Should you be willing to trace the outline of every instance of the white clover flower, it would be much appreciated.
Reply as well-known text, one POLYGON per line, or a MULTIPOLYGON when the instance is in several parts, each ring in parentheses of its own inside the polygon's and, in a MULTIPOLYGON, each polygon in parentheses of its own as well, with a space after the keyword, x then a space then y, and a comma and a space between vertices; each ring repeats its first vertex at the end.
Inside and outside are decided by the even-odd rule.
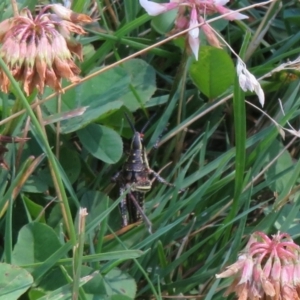
POLYGON ((239 81, 240 88, 244 91, 248 91, 255 92, 258 97, 259 101, 262 106, 264 106, 265 100, 265 98, 263 90, 257 79, 248 71, 245 64, 242 60, 238 59, 237 68, 237 73, 239 81))

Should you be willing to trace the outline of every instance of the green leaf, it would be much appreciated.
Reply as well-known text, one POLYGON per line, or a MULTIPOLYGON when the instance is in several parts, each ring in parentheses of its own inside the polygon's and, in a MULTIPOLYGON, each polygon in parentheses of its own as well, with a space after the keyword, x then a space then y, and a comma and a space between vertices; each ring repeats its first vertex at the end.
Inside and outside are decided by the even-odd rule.
MULTIPOLYGON (((67 284, 49 293, 40 299, 41 300, 58 300, 56 299, 65 300, 70 300, 72 296, 72 284, 67 284)), ((94 272, 93 274, 86 276, 80 279, 79 287, 85 284, 92 279, 97 275, 97 272, 94 272)))
POLYGON ((46 223, 44 212, 44 207, 36 203, 29 198, 23 195, 21 195, 21 196, 28 211, 33 219, 40 217, 39 221, 43 222, 41 223, 46 223))
POLYGON ((216 48, 209 46, 201 46, 199 54, 199 60, 192 63, 190 67, 190 75, 194 83, 200 91, 208 97, 208 98, 213 99, 217 97, 227 90, 234 82, 235 71, 234 66, 232 60, 228 54, 224 50, 216 48))
MULTIPOLYGON (((226 27, 227 25, 228 27, 229 21, 227 20, 222 18, 222 19, 217 20, 211 23, 210 22, 210 26, 212 26, 212 28, 220 32, 221 31, 225 29, 226 27)), ((200 31, 200 35, 202 32, 204 31, 200 31)), ((210 17, 213 18, 213 17, 214 16, 210 17)), ((209 18, 208 19, 209 21, 209 18)))
POLYGON ((299 22, 300 13, 300 9, 295 7, 294 7, 290 9, 286 9, 284 12, 284 16, 283 16, 285 21, 295 25, 300 26, 300 20, 299 22))
POLYGON ((31 300, 36 300, 41 298, 41 297, 45 296, 46 293, 38 288, 39 289, 30 289, 30 291, 28 293, 28 298, 31 300))
MULTIPOLYGON (((87 209, 88 213, 86 217, 86 227, 97 217, 106 209, 106 202, 108 201, 112 202, 107 195, 101 192, 92 190, 87 190, 82 197, 80 203, 81 207, 85 207, 87 209)), ((77 217, 78 219, 78 214, 77 217)))
MULTIPOLYGON (((70 183, 73 184, 77 179, 80 174, 81 168, 81 162, 78 153, 70 148, 70 144, 65 146, 61 146, 60 149, 59 161, 70 183)), ((53 181, 50 172, 48 168, 44 168, 40 170, 38 175, 32 175, 29 179, 23 190, 24 191, 32 193, 41 193, 46 191, 49 187, 53 187, 53 181)), ((64 176, 61 176, 63 179, 64 181, 64 176)))
POLYGON ((115 269, 111 270, 104 278, 107 294, 110 296, 117 294, 127 296, 133 299, 135 298, 137 287, 135 282, 134 279, 127 274, 123 272, 119 269, 115 268, 115 269))
POLYGON ((84 4, 87 2, 84 0, 74 0, 72 4, 72 10, 75 12, 81 13, 83 12, 84 4))
POLYGON ((79 138, 82 144, 92 155, 101 160, 107 163, 113 164, 117 162, 122 156, 123 146, 121 137, 113 130, 104 126, 99 125, 95 124, 89 124, 86 128, 82 129, 77 132, 79 138))
MULTIPOLYGON (((82 128, 102 117, 106 117, 118 109, 122 106, 126 106, 129 110, 133 111, 143 106, 148 101, 156 90, 155 75, 155 71, 153 67, 149 65, 144 61, 139 59, 134 59, 125 63, 121 66, 115 67, 87 80, 73 89, 67 91, 62 96, 62 104, 61 111, 66 112, 71 111, 85 106, 86 110, 82 115, 61 121, 61 133, 70 133, 82 128)), ((55 101, 50 101, 45 104, 49 113, 52 115, 57 113, 57 110, 55 101)), ((94 69, 93 72, 95 72, 100 69, 94 69)))
POLYGON ((171 10, 163 14, 158 15, 152 18, 151 24, 156 31, 161 34, 165 34, 169 32, 174 26, 174 22, 177 14, 177 10, 171 10))
POLYGON ((123 64, 124 69, 128 72, 131 81, 128 92, 121 96, 125 106, 131 111, 135 111, 142 106, 148 101, 149 101, 151 97, 154 93, 156 89, 156 84, 155 71, 153 67, 144 61, 140 59, 133 59, 123 64))
MULTIPOLYGON (((94 269, 86 265, 82 266, 81 275, 81 285, 85 284, 83 288, 86 298, 87 299, 111 299, 115 296, 126 297, 125 299, 134 299, 136 294, 136 283, 127 273, 123 272, 116 268, 115 268, 105 275, 100 274, 98 271, 94 272, 94 269), (93 278, 88 278, 90 274, 93 278), (91 280, 86 281, 86 277, 91 280)), ((64 277, 58 272, 52 272, 51 276, 46 276, 40 286, 44 291, 53 290, 55 291, 48 293, 43 299, 54 299, 59 296, 64 297, 61 299, 68 299, 67 296, 71 294, 71 289, 69 284, 61 284, 61 277, 64 277)), ((72 276, 73 270, 71 264, 65 268, 70 276, 72 276)))
POLYGON ((134 20, 135 20, 138 10, 139 12, 140 7, 139 3, 134 1, 125 1, 124 3, 124 7, 126 18, 126 23, 128 23, 134 20))
POLYGON ((73 184, 77 179, 80 174, 81 168, 81 164, 80 159, 76 151, 73 150, 66 147, 64 147, 60 149, 60 162, 71 184, 72 183, 73 184))
MULTIPOLYGON (((83 127, 96 120, 102 115, 120 108, 123 104, 121 100, 121 96, 128 91, 128 86, 130 83, 130 79, 127 72, 122 68, 118 67, 107 71, 105 73, 98 75, 68 91, 62 95, 62 101, 61 112, 69 111, 81 107, 86 107, 85 111, 82 115, 67 120, 61 121, 61 132, 66 133, 73 132, 83 127)), ((55 114, 57 109, 55 101, 51 101, 45 104, 50 114, 55 114)))
MULTIPOLYGON (((93 299, 106 299, 107 295, 104 283, 103 275, 97 272, 98 273, 95 272, 93 277, 90 281, 85 284, 83 288, 85 295, 86 299, 92 300, 93 299)), ((86 266, 82 266, 81 273, 81 277, 86 276, 93 273, 94 269, 90 267, 85 265, 86 266)), ((66 271, 68 272, 71 277, 73 273, 73 271, 71 267, 66 267, 66 271)))
POLYGON ((48 186, 46 182, 39 176, 35 175, 31 175, 26 182, 22 188, 22 192, 35 193, 41 193, 45 192, 48 188, 48 186))
POLYGON ((125 117, 125 113, 130 114, 126 108, 122 106, 122 108, 115 112, 105 118, 102 118, 98 121, 102 124, 110 128, 112 128, 117 132, 124 138, 124 137, 127 139, 131 139, 132 135, 132 130, 128 123, 127 122, 125 117))
POLYGON ((293 171, 285 172, 288 169, 294 166, 290 153, 286 150, 277 158, 278 154, 283 150, 284 146, 278 140, 274 140, 272 144, 269 148, 267 154, 265 158, 265 163, 266 165, 276 157, 276 161, 267 169, 265 173, 265 177, 268 183, 269 188, 275 193, 280 194, 286 186, 290 184, 293 175, 293 171), (278 178, 274 181, 274 177, 278 178), (278 176, 281 172, 282 174, 278 176))
POLYGON ((0 263, 0 300, 17 300, 33 283, 33 279, 30 273, 23 269, 17 266, 9 265, 11 264, 0 263))
POLYGON ((134 299, 125 295, 114 295, 109 298, 111 300, 130 300, 134 299))
POLYGON ((56 234, 52 228, 46 225, 41 223, 34 222, 24 226, 19 232, 18 239, 13 251, 12 260, 14 264, 21 265, 30 264, 38 262, 43 262, 62 246, 61 245, 56 234))

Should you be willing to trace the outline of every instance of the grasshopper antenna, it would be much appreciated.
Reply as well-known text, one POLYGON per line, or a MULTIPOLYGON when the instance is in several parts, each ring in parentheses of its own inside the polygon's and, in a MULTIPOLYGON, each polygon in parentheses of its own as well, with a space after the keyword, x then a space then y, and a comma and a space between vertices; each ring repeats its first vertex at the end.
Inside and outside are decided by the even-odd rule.
POLYGON ((131 128, 134 133, 136 132, 136 130, 134 126, 127 113, 124 113, 128 123, 129 123, 129 124, 131 128))
MULTIPOLYGON (((144 126, 140 132, 142 134, 143 134, 149 125, 152 121, 153 121, 154 117, 158 114, 156 113, 152 115, 144 126)), ((136 132, 136 130, 132 122, 127 113, 124 113, 127 120, 133 132, 136 132)))
POLYGON ((156 113, 154 113, 149 119, 144 126, 141 131, 142 135, 144 132, 151 123, 156 115, 158 114, 156 113))

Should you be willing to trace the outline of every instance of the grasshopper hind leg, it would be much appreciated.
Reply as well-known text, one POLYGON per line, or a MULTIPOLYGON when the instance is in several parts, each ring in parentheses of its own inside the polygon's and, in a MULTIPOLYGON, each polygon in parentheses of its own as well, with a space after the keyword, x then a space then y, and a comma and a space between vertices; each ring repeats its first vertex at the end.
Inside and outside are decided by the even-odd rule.
POLYGON ((127 198, 128 197, 124 196, 123 197, 125 190, 124 188, 120 188, 120 196, 123 196, 119 205, 121 213, 122 219, 122 227, 128 226, 128 219, 127 215, 128 211, 127 202, 127 198))
POLYGON ((150 169, 149 172, 150 170, 150 174, 152 174, 156 179, 158 181, 161 183, 171 187, 174 187, 174 184, 168 182, 162 177, 157 173, 154 170, 150 169))
MULTIPOLYGON (((166 185, 170 187, 174 187, 176 186, 172 183, 170 183, 167 181, 156 172, 154 170, 151 169, 150 168, 149 173, 153 175, 155 179, 161 183, 166 185)), ((179 193, 185 192, 185 190, 183 189, 179 189, 179 193)))
POLYGON ((134 218, 134 220, 132 219, 133 222, 138 222, 136 221, 144 220, 148 229, 149 233, 152 234, 152 224, 151 222, 146 215, 144 211, 144 193, 138 192, 139 191, 134 191, 132 192, 131 192, 127 195, 131 198, 128 200, 132 200, 130 202, 132 206, 132 211, 134 212, 131 216, 130 218, 134 218))
POLYGON ((144 201, 145 197, 144 193, 139 192, 135 191, 131 191, 131 196, 129 193, 128 196, 128 201, 127 201, 129 216, 130 223, 134 223, 142 220, 143 218, 140 211, 144 211, 144 201), (133 201, 135 200, 140 209, 137 208, 135 203, 133 201), (131 199, 134 198, 134 200, 131 199))

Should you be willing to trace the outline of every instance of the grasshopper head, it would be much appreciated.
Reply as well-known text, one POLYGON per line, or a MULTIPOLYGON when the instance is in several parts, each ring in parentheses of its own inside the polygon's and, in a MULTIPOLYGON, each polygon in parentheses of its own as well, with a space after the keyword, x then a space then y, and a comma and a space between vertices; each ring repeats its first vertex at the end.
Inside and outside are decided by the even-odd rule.
POLYGON ((132 139, 131 148, 133 150, 142 150, 143 148, 143 143, 142 145, 143 137, 144 135, 136 131, 135 130, 134 135, 132 139))
POLYGON ((131 150, 143 150, 143 142, 144 132, 155 116, 156 114, 153 115, 148 121, 143 128, 141 132, 137 132, 135 128, 128 115, 125 112, 125 116, 134 134, 131 145, 131 150))
POLYGON ((135 128, 128 115, 125 112, 125 116, 134 134, 132 139, 131 146, 131 150, 133 151, 137 150, 141 150, 143 149, 143 145, 142 143, 144 135, 143 133, 137 132, 135 128))

